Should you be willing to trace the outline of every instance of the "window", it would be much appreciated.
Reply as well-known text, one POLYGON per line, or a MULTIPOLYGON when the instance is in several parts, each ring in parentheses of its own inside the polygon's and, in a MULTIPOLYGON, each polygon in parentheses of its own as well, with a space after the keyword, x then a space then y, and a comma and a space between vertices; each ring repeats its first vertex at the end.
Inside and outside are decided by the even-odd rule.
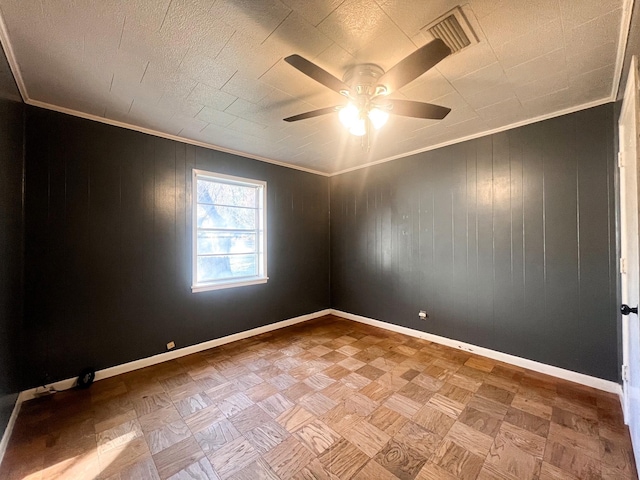
POLYGON ((195 292, 262 283, 267 282, 266 268, 266 182, 207 172, 193 169, 193 270, 192 291, 195 292))

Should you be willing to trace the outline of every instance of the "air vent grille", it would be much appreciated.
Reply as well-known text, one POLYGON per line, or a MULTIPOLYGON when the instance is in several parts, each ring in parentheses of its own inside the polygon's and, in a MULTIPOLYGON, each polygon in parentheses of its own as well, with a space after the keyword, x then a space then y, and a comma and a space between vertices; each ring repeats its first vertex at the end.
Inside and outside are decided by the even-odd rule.
MULTIPOLYGON (((428 41, 437 38, 442 40, 451 50, 453 54, 473 44, 478 43, 478 39, 475 33, 471 27, 465 14, 462 8, 458 6, 443 15, 433 22, 421 29, 422 33, 428 41)), ((466 5, 465 7, 468 11, 465 13, 473 15, 466 5)))
POLYGON ((443 40, 446 45, 452 50, 452 54, 456 52, 471 44, 471 43, 467 35, 454 15, 452 14, 427 30, 435 37, 443 40))

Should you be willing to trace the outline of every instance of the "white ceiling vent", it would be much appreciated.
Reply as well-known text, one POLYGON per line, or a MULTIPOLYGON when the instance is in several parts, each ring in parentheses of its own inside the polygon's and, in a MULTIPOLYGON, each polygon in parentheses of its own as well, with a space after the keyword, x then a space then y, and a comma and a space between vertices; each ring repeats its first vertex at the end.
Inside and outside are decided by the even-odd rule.
POLYGON ((451 49, 452 53, 455 53, 470 45, 478 43, 478 39, 461 8, 458 6, 453 9, 420 30, 429 40, 439 38, 451 49))

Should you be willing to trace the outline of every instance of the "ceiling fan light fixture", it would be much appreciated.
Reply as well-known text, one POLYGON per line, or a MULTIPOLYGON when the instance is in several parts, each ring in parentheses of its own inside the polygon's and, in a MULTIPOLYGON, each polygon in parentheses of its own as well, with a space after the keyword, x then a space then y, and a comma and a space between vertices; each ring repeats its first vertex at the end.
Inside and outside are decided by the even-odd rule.
POLYGON ((389 113, 379 108, 373 107, 368 113, 368 117, 372 124, 375 129, 378 130, 385 125, 389 117, 389 113))
POLYGON ((347 129, 351 129, 360 119, 360 113, 358 108, 354 104, 350 102, 344 107, 339 111, 339 118, 341 122, 347 129))
POLYGON ((354 124, 349 128, 349 131, 352 135, 357 136, 364 136, 366 133, 366 123, 365 118, 358 118, 354 124))

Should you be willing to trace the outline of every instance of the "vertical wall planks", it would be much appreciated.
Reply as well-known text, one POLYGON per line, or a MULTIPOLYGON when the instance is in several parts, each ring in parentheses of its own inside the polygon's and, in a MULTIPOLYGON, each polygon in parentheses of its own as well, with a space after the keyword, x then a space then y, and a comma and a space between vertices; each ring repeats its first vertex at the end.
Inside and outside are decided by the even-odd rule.
POLYGON ((611 187, 612 105, 607 105, 349 173, 331 178, 332 205, 339 205, 348 193, 368 206, 357 221, 332 216, 332 245, 341 244, 340 250, 331 251, 333 308, 425 331, 607 379, 617 379, 615 289, 611 253, 616 247, 610 230, 614 201, 611 187), (374 228, 384 224, 384 212, 371 199, 378 198, 383 180, 391 191, 392 243, 386 244, 386 231, 374 228), (381 261, 377 244, 390 245, 391 266, 381 261), (430 316, 426 323, 416 320, 419 309, 426 309, 430 316), (366 262, 366 272, 358 271, 357 262, 366 262))
POLYGON ((24 350, 26 387, 40 385, 46 372, 50 381, 76 376, 81 368, 88 366, 100 369, 164 352, 170 340, 179 348, 330 307, 329 272, 329 191, 327 178, 201 148, 35 108, 27 107, 26 274, 27 279, 24 350), (193 167, 268 181, 268 279, 267 284, 191 294, 191 175, 193 167))

